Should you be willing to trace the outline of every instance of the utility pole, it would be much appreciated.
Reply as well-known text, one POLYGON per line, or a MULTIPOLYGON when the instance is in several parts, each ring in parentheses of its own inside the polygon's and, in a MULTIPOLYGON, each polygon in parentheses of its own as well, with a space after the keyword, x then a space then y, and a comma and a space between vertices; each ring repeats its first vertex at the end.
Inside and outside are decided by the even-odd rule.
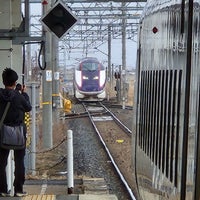
MULTIPOLYGON (((43 142, 43 146, 45 149, 50 148, 52 148, 53 144, 52 129, 52 68, 51 57, 52 53, 51 49, 52 45, 51 44, 52 40, 52 36, 50 32, 46 31, 44 32, 45 40, 45 50, 44 54, 46 59, 46 69, 42 71, 42 104, 43 108, 42 117, 42 124, 43 142)), ((46 2, 48 1, 43 1, 43 14, 45 14, 50 7, 50 5, 46 2)))
POLYGON ((108 25, 108 76, 110 82, 111 80, 111 25, 108 25))
MULTIPOLYGON (((56 108, 60 105, 60 101, 59 90, 60 92, 59 83, 59 77, 58 66, 59 68, 58 63, 58 38, 54 35, 52 35, 52 61, 53 77, 53 81, 52 90, 53 94, 52 95, 53 107, 56 108)), ((51 0, 51 2, 52 8, 56 2, 56 0, 51 0)))
POLYGON ((111 27, 112 26, 108 25, 108 58, 107 56, 108 60, 108 75, 107 79, 108 77, 109 87, 107 100, 108 98, 108 101, 111 95, 111 90, 113 83, 112 85, 112 80, 113 80, 111 76, 111 27))
MULTIPOLYGON (((124 109, 125 106, 125 92, 126 94, 125 90, 126 76, 126 20, 125 18, 126 14, 124 10, 126 9, 123 9, 122 12, 122 18, 123 16, 122 21, 122 69, 121 73, 122 82, 121 87, 122 85, 122 103, 124 109)), ((125 8, 126 4, 125 2, 122 2, 122 8, 125 8)))
MULTIPOLYGON (((53 144, 52 129, 52 87, 53 73, 52 68, 53 70, 52 61, 52 41, 56 41, 52 39, 52 32, 59 38, 61 38, 77 21, 76 17, 71 13, 69 9, 63 2, 59 1, 52 6, 51 10, 47 0, 43 0, 43 14, 44 14, 41 20, 46 27, 48 27, 49 31, 45 32, 45 51, 46 65, 46 69, 43 73, 43 146, 46 148, 51 148, 53 144), (47 14, 47 9, 49 9, 48 12, 47 14)), ((55 0, 51 0, 52 5, 54 1, 55 0)))
POLYGON ((52 39, 52 57, 53 73, 53 89, 52 87, 53 92, 52 97, 53 103, 53 107, 56 108, 60 105, 59 99, 60 101, 59 94, 59 80, 58 63, 58 39, 53 34, 52 39))

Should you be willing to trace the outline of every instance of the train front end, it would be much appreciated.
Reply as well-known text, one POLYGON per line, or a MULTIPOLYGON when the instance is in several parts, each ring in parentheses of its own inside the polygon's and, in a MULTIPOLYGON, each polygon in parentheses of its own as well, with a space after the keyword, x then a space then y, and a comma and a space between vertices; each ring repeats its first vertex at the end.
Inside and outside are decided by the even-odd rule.
POLYGON ((90 101, 94 101, 103 100, 106 98, 105 86, 106 82, 106 71, 104 67, 97 59, 91 58, 87 58, 80 62, 79 66, 78 67, 75 71, 75 97, 80 100, 90 101))

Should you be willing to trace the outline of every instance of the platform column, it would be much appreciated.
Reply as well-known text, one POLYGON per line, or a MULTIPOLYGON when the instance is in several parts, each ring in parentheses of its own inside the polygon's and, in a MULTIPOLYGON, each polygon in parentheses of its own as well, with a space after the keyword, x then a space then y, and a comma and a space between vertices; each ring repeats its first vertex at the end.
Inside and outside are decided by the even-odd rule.
MULTIPOLYGON (((22 46, 20 45, 14 45, 12 44, 12 40, 9 38, 5 39, 4 37, 0 39, 0 87, 5 87, 2 83, 2 77, 1 75, 4 69, 7 67, 14 69, 18 74, 19 76, 19 80, 20 82, 22 67, 22 46)), ((0 0, 0 32, 5 34, 6 37, 6 33, 10 33, 8 32, 13 29, 18 28, 21 22, 21 0, 14 0, 16 1, 8 0, 0 0)), ((8 164, 6 169, 8 189, 11 193, 12 194, 14 194, 13 182, 14 178, 14 166, 13 151, 10 151, 10 154, 8 158, 8 164)))

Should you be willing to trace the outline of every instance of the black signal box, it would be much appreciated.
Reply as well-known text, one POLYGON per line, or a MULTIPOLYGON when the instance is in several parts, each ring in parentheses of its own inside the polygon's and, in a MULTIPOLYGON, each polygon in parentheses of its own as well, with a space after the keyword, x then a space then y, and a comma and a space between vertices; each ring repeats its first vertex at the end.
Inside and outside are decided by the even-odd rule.
POLYGON ((77 19, 75 15, 74 16, 70 9, 61 2, 57 2, 40 20, 45 27, 51 32, 53 32, 59 39, 73 27, 77 21, 77 19))

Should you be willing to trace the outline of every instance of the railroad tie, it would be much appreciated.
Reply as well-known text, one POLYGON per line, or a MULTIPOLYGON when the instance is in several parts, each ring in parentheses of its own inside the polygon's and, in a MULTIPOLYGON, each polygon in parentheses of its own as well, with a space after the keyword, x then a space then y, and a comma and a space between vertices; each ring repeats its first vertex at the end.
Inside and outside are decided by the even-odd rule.
POLYGON ((84 194, 109 194, 109 191, 104 179, 105 178, 83 178, 84 192, 84 194))

